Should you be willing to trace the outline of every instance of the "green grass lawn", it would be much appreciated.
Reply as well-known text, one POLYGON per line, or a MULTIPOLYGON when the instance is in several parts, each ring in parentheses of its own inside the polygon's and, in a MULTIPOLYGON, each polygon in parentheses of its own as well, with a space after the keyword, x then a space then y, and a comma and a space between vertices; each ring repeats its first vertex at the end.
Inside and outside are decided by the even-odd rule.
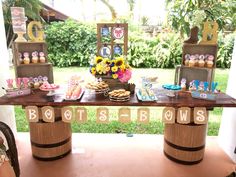
MULTIPOLYGON (((86 107, 88 111, 88 121, 83 124, 79 124, 75 122, 71 124, 73 132, 94 133, 136 133, 159 134, 163 134, 163 123, 161 122, 161 118, 162 108, 158 107, 157 108, 149 107, 151 115, 150 118, 150 123, 146 125, 136 123, 137 107, 132 107, 132 122, 127 124, 121 123, 117 121, 117 111, 120 107, 109 107, 110 124, 97 124, 95 115, 96 111, 96 107, 86 107)), ((134 69, 133 72, 132 82, 139 86, 140 82, 140 76, 158 76, 158 84, 160 85, 174 82, 174 69, 134 69)), ((65 84, 70 76, 77 74, 81 75, 87 79, 92 79, 92 77, 88 71, 88 68, 73 67, 65 68, 58 68, 54 67, 54 82, 60 84, 65 84)), ((210 112, 209 121, 208 131, 208 135, 218 135, 219 126, 221 120, 222 108, 216 108, 210 112)), ((17 131, 24 132, 29 130, 27 121, 25 117, 24 110, 22 110, 20 106, 15 106, 16 121, 17 125, 17 131)), ((225 92, 227 84, 228 78, 228 69, 216 69, 215 74, 215 81, 219 82, 219 89, 223 92, 225 92)))

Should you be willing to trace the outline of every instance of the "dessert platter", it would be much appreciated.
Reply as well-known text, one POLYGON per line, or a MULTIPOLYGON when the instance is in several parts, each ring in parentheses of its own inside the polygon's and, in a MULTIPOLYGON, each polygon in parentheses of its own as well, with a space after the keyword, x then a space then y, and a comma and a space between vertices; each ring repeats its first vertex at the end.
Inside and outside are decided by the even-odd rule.
POLYGON ((84 94, 84 90, 81 83, 83 82, 83 80, 81 76, 73 75, 75 76, 73 76, 69 79, 67 88, 65 92, 64 99, 65 100, 71 100, 71 101, 75 100, 79 100, 82 96, 84 94))
POLYGON ((157 98, 153 90, 154 89, 140 88, 142 89, 138 89, 137 94, 136 93, 138 100, 143 101, 156 101, 157 99, 157 98))
POLYGON ((111 101, 122 102, 129 101, 130 99, 130 91, 126 91, 125 89, 116 89, 118 90, 114 90, 108 93, 109 97, 109 98, 111 101))
POLYGON ((84 89, 79 85, 73 85, 75 86, 68 87, 67 91, 66 92, 64 100, 79 100, 82 96, 84 93, 84 89))
POLYGON ((143 80, 141 81, 142 85, 141 88, 137 89, 137 90, 136 94, 139 101, 156 101, 157 99, 157 97, 155 93, 154 94, 154 90, 153 85, 157 83, 157 81, 158 77, 144 77, 140 78, 143 80))
POLYGON ((60 88, 60 86, 55 84, 51 84, 47 82, 45 82, 38 88, 42 91, 46 91, 50 92, 46 95, 48 96, 52 96, 56 94, 55 91, 60 88))
POLYGON ((106 82, 102 81, 94 81, 87 83, 86 87, 89 91, 90 92, 94 92, 96 94, 101 94, 101 93, 105 95, 103 96, 107 96, 109 90, 109 86, 106 82))

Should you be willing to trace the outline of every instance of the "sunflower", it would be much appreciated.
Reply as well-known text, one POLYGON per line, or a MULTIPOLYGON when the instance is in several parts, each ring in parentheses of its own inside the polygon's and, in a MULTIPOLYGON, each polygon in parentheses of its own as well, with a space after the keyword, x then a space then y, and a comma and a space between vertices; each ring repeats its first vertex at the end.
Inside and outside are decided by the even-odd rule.
POLYGON ((96 71, 100 74, 106 74, 106 67, 107 67, 105 63, 101 62, 100 63, 96 65, 96 71))
POLYGON ((110 71, 110 67, 108 66, 106 66, 105 70, 107 71, 105 72, 109 72, 110 71))
POLYGON ((125 64, 122 64, 120 67, 121 70, 124 71, 125 71, 126 67, 125 64))
POLYGON ((104 60, 103 58, 103 62, 107 64, 108 65, 112 64, 111 63, 111 60, 109 58, 105 58, 104 60))
POLYGON ((111 68, 112 72, 115 72, 113 73, 117 72, 118 68, 117 66, 114 66, 111 68))
POLYGON ((96 73, 96 68, 94 67, 92 67, 90 71, 94 76, 96 73))
POLYGON ((119 78, 118 77, 118 74, 112 74, 112 78, 115 79, 119 78))
POLYGON ((124 58, 121 57, 117 57, 115 60, 115 66, 119 67, 124 64, 124 58))
POLYGON ((99 56, 98 55, 95 59, 95 64, 97 64, 103 61, 103 58, 99 56))

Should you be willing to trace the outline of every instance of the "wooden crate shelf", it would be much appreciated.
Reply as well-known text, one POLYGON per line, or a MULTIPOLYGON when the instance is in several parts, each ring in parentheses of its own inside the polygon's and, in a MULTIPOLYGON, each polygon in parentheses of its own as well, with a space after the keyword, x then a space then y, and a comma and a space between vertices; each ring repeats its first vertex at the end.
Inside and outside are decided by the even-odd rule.
POLYGON ((14 42, 13 45, 13 62, 14 60, 15 73, 16 77, 30 77, 47 76, 50 83, 53 83, 53 68, 51 63, 48 63, 48 60, 47 55, 48 57, 47 48, 47 44, 44 42, 14 42), (30 61, 32 57, 31 55, 33 51, 43 52, 45 55, 45 63, 34 63, 30 62, 29 64, 23 64, 20 62, 19 53, 23 54, 24 52, 28 52, 30 56, 30 61))
MULTIPOLYGON (((216 66, 217 54, 218 46, 217 44, 213 45, 213 44, 208 45, 204 44, 190 44, 184 43, 182 49, 182 59, 181 66, 179 66, 176 68, 175 79, 175 84, 181 85, 180 84, 182 83, 180 83, 183 77, 184 79, 185 77, 187 85, 187 89, 189 85, 188 84, 193 80, 195 80, 206 81, 210 83, 214 80, 214 75, 216 66), (198 54, 199 55, 212 55, 214 56, 213 67, 210 68, 206 67, 206 65, 203 67, 196 66, 192 67, 188 66, 185 66, 185 55, 187 54, 194 55, 198 54)), ((210 85, 211 88, 211 83, 210 85)))
POLYGON ((210 54, 208 55, 213 55, 214 57, 214 64, 212 68, 215 68, 216 67, 216 63, 217 55, 218 45, 212 45, 214 44, 209 45, 203 44, 184 44, 183 46, 182 63, 180 64, 184 65, 185 57, 186 54, 194 55, 196 54, 203 55, 210 54))

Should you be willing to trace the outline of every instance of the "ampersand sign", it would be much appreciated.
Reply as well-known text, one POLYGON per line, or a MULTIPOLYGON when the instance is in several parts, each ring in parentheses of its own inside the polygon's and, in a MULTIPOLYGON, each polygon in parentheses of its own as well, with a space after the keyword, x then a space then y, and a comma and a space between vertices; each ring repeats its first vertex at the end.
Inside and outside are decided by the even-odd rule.
POLYGON ((201 39, 200 44, 217 44, 218 33, 217 35, 218 26, 217 22, 210 22, 206 21, 208 22, 204 22, 204 27, 202 37, 202 41, 201 39))

